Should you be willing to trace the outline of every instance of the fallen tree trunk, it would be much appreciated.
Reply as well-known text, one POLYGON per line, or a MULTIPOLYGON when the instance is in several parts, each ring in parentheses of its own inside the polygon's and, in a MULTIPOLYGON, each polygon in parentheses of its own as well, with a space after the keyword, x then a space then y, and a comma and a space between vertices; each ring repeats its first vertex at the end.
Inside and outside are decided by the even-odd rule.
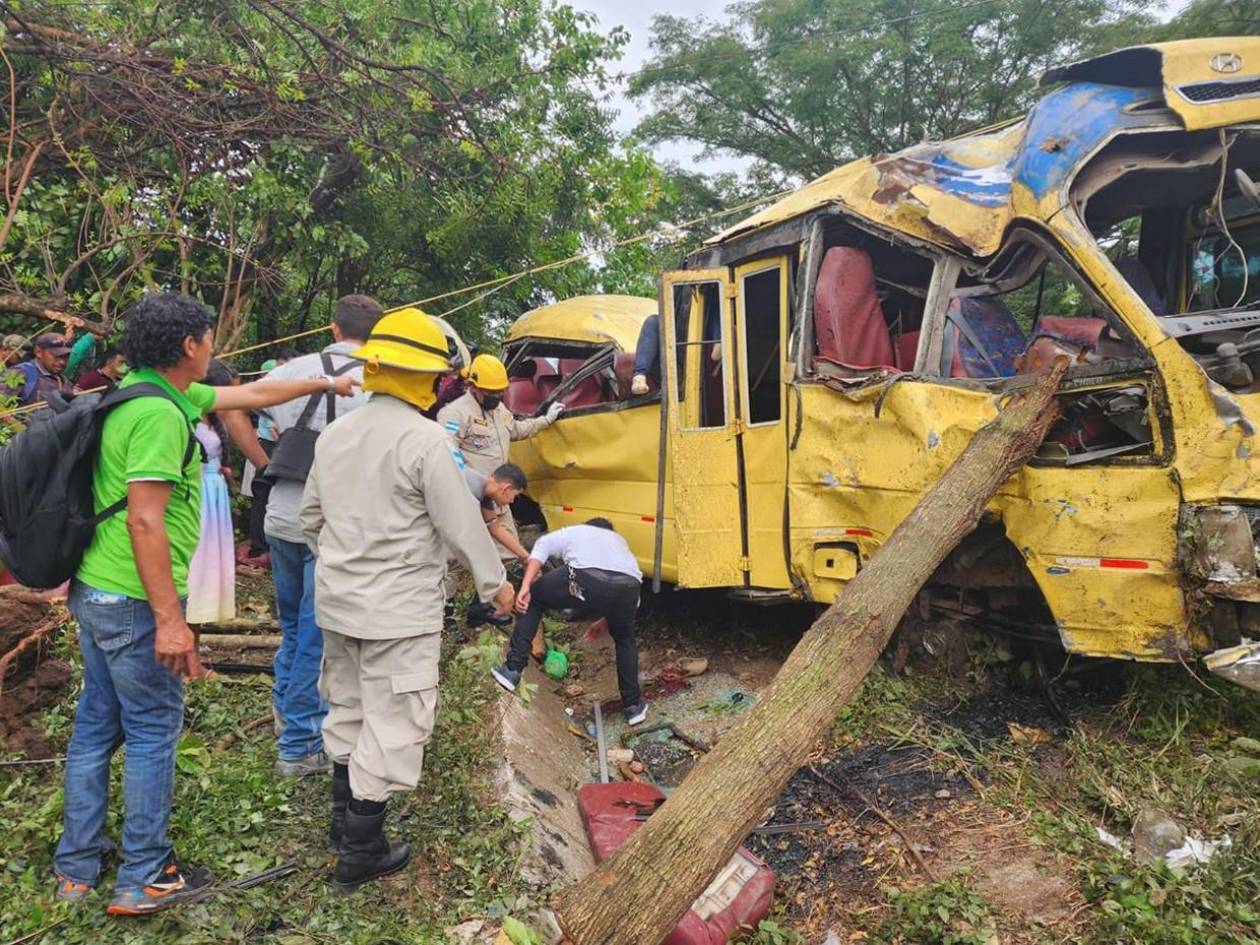
POLYGON ((808 630, 756 704, 700 763, 667 802, 612 856, 587 877, 561 890, 552 901, 562 930, 576 945, 652 945, 664 939, 757 823, 863 681, 919 590, 954 547, 977 526, 984 508, 1003 483, 1033 455, 1059 411, 1054 396, 1068 362, 1061 358, 1051 370, 1014 398, 972 441, 814 625, 808 630))
POLYGON ((62 323, 68 328, 83 328, 99 336, 108 335, 110 331, 110 326, 98 321, 88 319, 59 310, 36 298, 19 293, 0 293, 0 311, 26 315, 38 319, 43 319, 62 323))
POLYGON ((202 633, 198 637, 200 643, 221 648, 250 649, 278 649, 282 642, 282 636, 278 634, 224 634, 202 633))

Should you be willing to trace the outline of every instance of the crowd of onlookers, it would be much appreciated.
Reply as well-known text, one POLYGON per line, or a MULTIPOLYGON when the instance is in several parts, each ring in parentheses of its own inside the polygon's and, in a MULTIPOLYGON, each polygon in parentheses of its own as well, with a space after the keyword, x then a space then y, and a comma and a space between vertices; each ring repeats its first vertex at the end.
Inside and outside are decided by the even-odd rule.
POLYGON ((0 365, 5 366, 1 388, 22 407, 45 403, 54 394, 68 395, 76 392, 113 390, 127 371, 126 361, 120 350, 115 346, 98 347, 98 342, 91 334, 85 334, 72 344, 63 333, 47 332, 31 338, 12 333, 0 340, 0 365))
POLYGON ((175 750, 183 724, 183 680, 205 675, 196 628, 233 617, 239 564, 270 568, 282 641, 274 659, 273 704, 277 778, 330 776, 329 846, 338 853, 333 884, 346 891, 405 866, 410 848, 383 833, 388 798, 416 788, 437 712, 438 658, 452 564, 462 563, 479 599, 469 621, 515 624, 504 660, 491 671, 495 683, 515 692, 531 656, 543 662, 542 616, 547 610, 575 610, 602 619, 615 644, 623 715, 632 726, 648 717, 639 684, 633 623, 642 576, 628 545, 604 518, 550 532, 527 551, 517 533, 510 506, 527 486, 524 470, 508 461, 508 444, 552 427, 565 408, 554 402, 536 417, 516 417, 501 400, 510 385, 506 365, 490 354, 471 355, 447 324, 412 307, 387 313, 369 296, 349 295, 336 302, 329 344, 313 353, 283 352, 252 384, 213 352, 213 317, 200 302, 174 292, 149 294, 127 311, 119 351, 53 332, 35 337, 26 357, 22 338, 8 338, 7 389, 37 416, 73 417, 75 397, 92 392, 99 442, 91 458, 94 529, 67 590, 77 624, 84 679, 66 759, 63 830, 54 858, 58 899, 77 903, 91 897, 105 869, 111 756, 125 744, 120 860, 108 911, 115 915, 144 915, 200 895, 211 883, 208 871, 179 860, 167 832, 174 800, 175 750), (229 442, 242 452, 254 504, 243 554, 234 548, 229 442))

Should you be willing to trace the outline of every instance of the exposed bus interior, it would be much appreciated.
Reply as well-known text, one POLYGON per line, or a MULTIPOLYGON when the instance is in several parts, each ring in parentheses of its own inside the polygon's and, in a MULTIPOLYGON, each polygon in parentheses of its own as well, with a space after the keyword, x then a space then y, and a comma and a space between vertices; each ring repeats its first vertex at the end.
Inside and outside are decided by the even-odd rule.
POLYGON ((1173 131, 1122 135, 1106 147, 1081 172, 1073 189, 1074 205, 1099 245, 1166 330, 1188 351, 1211 378, 1232 391, 1260 391, 1260 192, 1254 182, 1260 178, 1260 126, 1245 126, 1201 132, 1173 131))
MULTIPOLYGON (((1018 375, 1037 373, 1058 356, 1072 360, 1076 391, 1062 396, 1063 416, 1050 433, 1040 456, 1042 462, 1071 465, 1153 455, 1149 381, 1142 375, 1150 365, 1121 321, 1044 238, 1026 231, 1012 235, 1005 250, 984 270, 962 273, 942 315, 940 362, 922 364, 922 377, 999 384, 1018 375)), ((843 224, 828 227, 814 295, 812 370, 824 377, 860 382, 915 370, 934 261, 929 257, 843 224)))
POLYGON ((933 259, 839 220, 830 220, 823 231, 824 248, 814 288, 812 347, 809 366, 821 376, 860 381, 890 373, 913 371, 921 333, 924 307, 933 270, 933 259))
POLYGON ((1067 357, 1072 365, 1060 403, 1062 415, 1050 431, 1038 455, 1042 461, 1071 466, 1130 457, 1149 457, 1156 451, 1151 407, 1152 362, 1121 320, 1044 236, 1030 230, 1018 230, 974 285, 957 288, 951 301, 947 321, 959 307, 966 320, 945 335, 955 335, 965 363, 974 364, 979 376, 1004 377, 1040 373, 1057 357, 1067 357))
POLYGON ((620 351, 614 344, 587 344, 549 340, 526 339, 507 347, 505 353, 510 384, 503 401, 516 415, 526 417, 540 415, 554 402, 563 403, 567 411, 593 411, 600 408, 609 409, 632 400, 643 401, 655 398, 655 383, 650 379, 650 395, 633 399, 630 391, 635 353, 620 351))

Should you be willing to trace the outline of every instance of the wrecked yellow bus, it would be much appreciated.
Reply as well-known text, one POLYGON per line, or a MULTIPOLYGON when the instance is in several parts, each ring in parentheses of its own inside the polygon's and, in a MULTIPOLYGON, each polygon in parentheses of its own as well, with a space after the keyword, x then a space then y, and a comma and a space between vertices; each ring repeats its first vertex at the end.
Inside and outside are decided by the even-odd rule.
POLYGON ((554 427, 512 449, 529 474, 537 511, 551 528, 600 513, 619 523, 647 572, 685 587, 725 587, 748 599, 831 601, 1013 391, 1059 354, 1072 360, 1059 397, 1063 413, 1035 459, 1000 489, 978 530, 951 555, 924 592, 923 607, 995 615, 1057 634, 1068 652, 1166 661, 1260 636, 1260 584, 1256 566, 1260 505, 1260 38, 1225 38, 1136 47, 1052 70, 1042 80, 1050 89, 1024 118, 959 137, 848 163, 712 238, 662 278, 658 300, 572 300, 529 313, 513 326, 506 349, 525 413, 567 397, 570 408, 554 427), (639 328, 651 313, 661 314, 661 394, 628 395, 629 372, 639 328))

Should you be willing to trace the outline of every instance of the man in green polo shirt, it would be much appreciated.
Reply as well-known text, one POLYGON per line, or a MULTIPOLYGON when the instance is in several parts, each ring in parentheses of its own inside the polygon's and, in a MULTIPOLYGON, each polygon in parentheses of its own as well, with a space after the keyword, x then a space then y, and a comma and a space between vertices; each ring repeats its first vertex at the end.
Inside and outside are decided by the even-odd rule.
POLYGON ((110 758, 119 745, 126 742, 122 859, 108 913, 142 916, 189 898, 211 881, 208 871, 181 866, 166 835, 173 801, 175 748, 183 721, 183 678, 205 675, 183 612, 189 564, 198 544, 200 524, 200 450, 188 450, 194 423, 208 411, 260 409, 330 388, 345 397, 351 393, 350 377, 259 383, 237 387, 212 387, 201 384, 211 357, 212 323, 208 309, 190 297, 167 292, 147 296, 129 310, 121 344, 132 370, 121 386, 149 382, 165 395, 137 398, 113 408, 105 420, 92 484, 97 512, 126 496, 127 508, 99 524, 70 590, 70 608, 78 623, 85 676, 65 765, 64 829, 55 857, 59 899, 77 901, 88 897, 98 881, 108 799, 110 758))

